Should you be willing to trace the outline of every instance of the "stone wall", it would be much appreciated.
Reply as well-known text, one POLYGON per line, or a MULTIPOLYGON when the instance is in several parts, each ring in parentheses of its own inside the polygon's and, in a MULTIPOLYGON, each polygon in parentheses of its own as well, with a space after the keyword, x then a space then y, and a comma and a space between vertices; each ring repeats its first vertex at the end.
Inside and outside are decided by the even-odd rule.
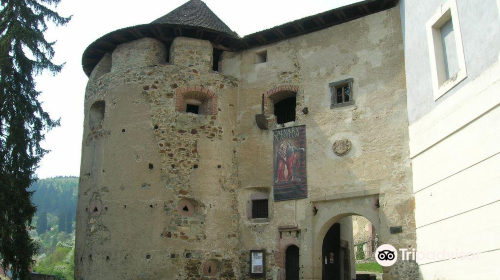
POLYGON ((273 129, 280 128, 273 115, 273 102, 272 95, 287 91, 296 91, 297 98, 296 121, 285 125, 307 125, 307 175, 309 198, 300 200, 271 202, 269 223, 261 224, 246 220, 240 222, 242 250, 269 248, 278 256, 284 252, 276 247, 276 228, 295 225, 302 231, 296 241, 300 244, 301 264, 301 278, 306 279, 321 279, 320 245, 323 238, 319 230, 326 222, 335 220, 346 214, 362 214, 369 210, 378 224, 382 242, 399 247, 415 246, 414 206, 409 158, 403 48, 398 9, 392 9, 317 32, 235 54, 224 54, 222 62, 222 70, 224 74, 240 77, 237 126, 238 140, 238 172, 241 185, 238 197, 238 212, 244 212, 248 201, 248 194, 266 188, 272 201, 272 179, 273 174, 272 157, 273 129), (329 83, 353 78, 354 105, 331 109, 331 93, 329 83), (353 144, 350 152, 344 156, 336 156, 332 149, 333 142, 346 138, 353 144), (255 123, 255 115, 261 113, 261 102, 263 93, 265 97, 265 112, 270 130, 260 130, 255 123), (368 195, 373 195, 368 204, 344 201, 349 197, 362 199, 368 195), (267 63, 256 63, 255 55, 267 50, 267 63), (389 228, 393 226, 401 226, 404 232, 390 235, 389 228), (327 211, 328 220, 318 218, 321 212, 327 211), (314 206, 319 210, 318 215, 312 215, 314 206))
MULTIPOLYGON (((239 239, 238 226, 239 214, 236 210, 235 197, 238 182, 234 168, 235 155, 231 147, 235 146, 232 120, 236 117, 235 98, 238 81, 207 69, 193 68, 189 65, 128 61, 125 57, 156 62, 163 45, 150 38, 122 45, 113 52, 112 70, 104 74, 103 67, 96 67, 87 87, 85 107, 87 112, 95 101, 105 101, 104 119, 93 127, 88 126, 89 116, 85 115, 84 140, 82 151, 82 171, 78 208, 76 274, 78 279, 182 279, 203 279, 203 265, 210 260, 216 260, 222 275, 226 275, 227 279, 235 279, 240 272, 238 247, 239 239), (215 114, 197 115, 175 110, 178 95, 191 88, 208 90, 215 95, 216 106, 215 114), (96 204, 99 211, 93 212, 96 204)), ((191 58, 190 41, 179 37, 172 46, 182 46, 183 52, 177 53, 174 61, 186 62, 191 58)), ((194 52, 200 51, 200 46, 207 46, 206 42, 192 48, 194 52)), ((107 55, 99 65, 110 64, 107 55)), ((204 51, 211 54, 211 46, 208 49, 204 51)))

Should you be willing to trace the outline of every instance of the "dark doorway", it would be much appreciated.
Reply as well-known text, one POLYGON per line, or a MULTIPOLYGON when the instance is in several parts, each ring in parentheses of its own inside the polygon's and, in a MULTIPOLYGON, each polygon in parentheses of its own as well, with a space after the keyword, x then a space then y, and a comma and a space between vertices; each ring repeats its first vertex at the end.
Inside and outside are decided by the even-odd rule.
POLYGON ((279 124, 283 124, 289 122, 295 121, 296 115, 296 97, 291 97, 284 99, 274 104, 274 114, 277 118, 277 123, 279 124))
POLYGON ((286 253, 286 265, 285 263, 286 271, 286 280, 299 280, 299 249, 296 245, 292 245, 287 248, 286 253))
POLYGON ((341 268, 340 266, 342 262, 340 258, 340 224, 335 222, 328 231, 323 241, 322 252, 322 280, 341 280, 341 268))

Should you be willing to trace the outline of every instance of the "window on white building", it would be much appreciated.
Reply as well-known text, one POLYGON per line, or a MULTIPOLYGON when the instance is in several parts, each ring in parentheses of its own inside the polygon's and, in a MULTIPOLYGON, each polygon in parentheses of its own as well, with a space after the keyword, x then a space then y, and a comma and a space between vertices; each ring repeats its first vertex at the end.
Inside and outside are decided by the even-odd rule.
POLYGON ((431 72, 433 85, 434 99, 436 100, 442 96, 467 77, 460 27, 456 3, 456 0, 451 0, 439 7, 436 13, 427 23, 427 31, 431 68, 431 72))

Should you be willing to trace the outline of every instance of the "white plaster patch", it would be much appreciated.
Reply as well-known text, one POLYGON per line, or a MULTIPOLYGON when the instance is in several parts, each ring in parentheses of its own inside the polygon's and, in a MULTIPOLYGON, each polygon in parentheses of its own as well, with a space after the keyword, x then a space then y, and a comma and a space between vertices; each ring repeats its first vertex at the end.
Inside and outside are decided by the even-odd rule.
POLYGON ((299 50, 299 53, 302 58, 307 58, 309 57, 321 49, 322 48, 318 46, 316 47, 315 47, 307 49, 303 49, 299 50))
POLYGON ((246 112, 246 110, 242 110, 238 113, 237 120, 239 122, 242 120, 243 116, 246 112))
POLYGON ((326 72, 326 67, 321 67, 320 70, 320 76, 323 77, 325 76, 327 71, 326 72))
POLYGON ((380 48, 373 48, 375 49, 365 50, 367 49, 357 52, 356 55, 360 58, 360 62, 364 61, 370 63, 372 67, 376 68, 377 67, 381 67, 382 65, 383 58, 383 54, 380 48))
MULTIPOLYGON (((249 73, 248 76, 248 81, 249 83, 253 83, 257 81, 257 71, 253 71, 249 73)), ((255 70, 257 70, 256 68, 255 70)))
POLYGON ((303 39, 300 45, 302 47, 307 47, 307 45, 308 45, 306 40, 304 39, 303 39))
POLYGON ((239 79, 240 77, 240 72, 241 60, 238 56, 238 58, 234 58, 222 60, 222 72, 226 75, 230 75, 235 77, 239 79))
POLYGON ((379 44, 385 37, 389 35, 389 30, 386 28, 380 28, 384 26, 383 21, 385 21, 389 15, 387 12, 386 17, 378 16, 374 15, 368 16, 364 18, 366 23, 369 28, 368 39, 371 43, 375 44, 379 44))
POLYGON ((284 208, 288 210, 294 210, 295 209, 295 205, 289 204, 285 204, 284 208))

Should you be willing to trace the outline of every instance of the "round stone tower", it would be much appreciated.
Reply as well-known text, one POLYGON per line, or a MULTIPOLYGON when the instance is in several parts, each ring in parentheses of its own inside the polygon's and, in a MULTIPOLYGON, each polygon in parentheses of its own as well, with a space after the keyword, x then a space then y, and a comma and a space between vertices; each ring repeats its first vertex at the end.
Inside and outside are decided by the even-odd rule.
POLYGON ((219 55, 239 38, 237 34, 232 31, 200 0, 192 0, 152 23, 123 29, 107 34, 90 45, 83 55, 83 67, 89 78, 85 96, 85 117, 77 217, 76 264, 75 279, 198 279, 215 275, 234 280, 237 271, 238 219, 235 195, 237 182, 234 161, 233 121, 236 117, 235 105, 238 81, 217 72, 219 55))

